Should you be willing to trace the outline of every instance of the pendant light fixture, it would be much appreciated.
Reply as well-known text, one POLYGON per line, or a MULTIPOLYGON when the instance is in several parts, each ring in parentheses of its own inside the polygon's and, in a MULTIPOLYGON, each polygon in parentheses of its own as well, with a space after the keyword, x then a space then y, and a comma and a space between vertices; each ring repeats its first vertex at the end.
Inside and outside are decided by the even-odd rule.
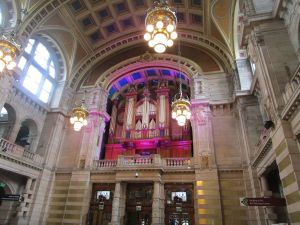
POLYGON ((74 131, 80 131, 82 127, 87 125, 88 124, 87 120, 89 115, 89 113, 85 105, 85 91, 84 93, 84 98, 81 103, 82 104, 78 107, 73 108, 72 113, 70 119, 70 123, 73 124, 74 131))
POLYGON ((20 52, 21 46, 15 39, 15 33, 13 32, 8 36, 7 36, 3 34, 0 37, 0 72, 2 72, 5 70, 13 70, 16 66, 16 59, 20 52))
POLYGON ((161 0, 159 1, 154 1, 153 6, 148 10, 145 21, 146 31, 144 35, 144 39, 148 42, 149 47, 154 48, 155 52, 160 53, 165 52, 167 47, 173 46, 174 42, 173 42, 177 37, 176 27, 177 25, 177 18, 174 10, 170 8, 165 0, 161 0))
MULTIPOLYGON (((180 126, 184 126, 186 123, 191 117, 190 101, 188 97, 183 95, 182 86, 182 80, 181 76, 182 76, 181 68, 180 59, 178 60, 179 74, 179 93, 175 94, 172 104, 172 118, 175 119, 176 119, 178 125, 180 126)), ((180 42, 178 42, 178 55, 181 56, 180 42)))

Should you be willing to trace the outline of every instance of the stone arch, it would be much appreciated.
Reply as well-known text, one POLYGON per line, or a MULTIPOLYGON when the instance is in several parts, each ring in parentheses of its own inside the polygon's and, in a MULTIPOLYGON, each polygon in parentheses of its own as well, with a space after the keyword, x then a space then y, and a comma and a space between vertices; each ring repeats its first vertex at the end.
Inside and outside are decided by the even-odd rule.
POLYGON ((17 137, 15 143, 25 148, 25 150, 30 151, 34 151, 37 144, 38 132, 38 127, 35 121, 31 119, 25 119, 21 124, 21 126, 17 135, 17 137))
POLYGON ((151 55, 149 52, 144 55, 128 59, 103 72, 99 77, 96 82, 99 85, 108 91, 109 91, 115 81, 123 77, 130 72, 137 71, 146 68, 161 68, 170 69, 176 71, 181 72, 189 81, 187 85, 190 87, 191 92, 191 96, 194 96, 193 87, 194 86, 193 82, 195 77, 199 77, 199 74, 203 74, 202 68, 196 63, 186 58, 174 55, 168 54, 151 55), (178 67, 180 63, 180 68, 178 67))
MULTIPOLYGON (((139 46, 144 47, 145 42, 142 35, 136 33, 135 35, 117 40, 113 43, 109 43, 101 48, 99 48, 95 54, 89 57, 75 70, 74 75, 71 80, 69 84, 71 88, 78 88, 83 79, 92 69, 98 63, 103 60, 110 55, 123 51, 127 48, 129 52, 129 48, 133 48, 135 46, 139 46)), ((180 33, 179 35, 182 41, 187 46, 193 46, 202 51, 207 55, 213 56, 216 63, 221 64, 224 71, 228 72, 232 71, 234 64, 231 53, 227 49, 224 45, 216 41, 213 41, 199 34, 195 34, 191 32, 192 33, 180 33)), ((184 49, 185 45, 182 45, 182 50, 184 49)))
MULTIPOLYGON (((15 202, 7 201, 0 201, 0 219, 1 223, 6 224, 8 224, 12 215, 11 216, 12 212, 13 204, 15 202)), ((7 178, 7 177, 4 176, 0 174, 0 195, 15 194, 16 192, 16 191, 7 178)))
POLYGON ((16 112, 14 108, 9 104, 5 103, 3 108, 1 111, 1 113, 4 108, 7 113, 8 114, 4 114, 0 113, 0 137, 5 138, 3 139, 9 140, 10 136, 11 133, 15 125, 16 119, 16 112))

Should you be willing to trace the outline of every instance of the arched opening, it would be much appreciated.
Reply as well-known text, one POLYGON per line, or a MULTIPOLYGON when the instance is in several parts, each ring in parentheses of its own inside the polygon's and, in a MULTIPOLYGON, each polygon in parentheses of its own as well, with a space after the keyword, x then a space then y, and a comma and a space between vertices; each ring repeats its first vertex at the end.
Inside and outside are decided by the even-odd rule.
POLYGON ((190 96, 190 80, 188 76, 181 72, 170 68, 148 67, 137 71, 133 71, 128 74, 123 76, 111 83, 109 91, 108 109, 111 109, 111 119, 108 130, 109 133, 106 141, 104 159, 116 159, 119 155, 134 156, 132 155, 145 156, 150 156, 154 154, 158 154, 163 158, 187 158, 192 156, 192 136, 191 127, 189 121, 184 127, 178 126, 177 121, 171 118, 171 105, 174 95, 178 93, 180 78, 182 82, 184 94, 190 96))
MULTIPOLYGON (((10 171, 0 169, 0 195, 22 195, 27 181, 27 177, 24 176, 10 171)), ((0 203, 0 223, 1 225, 16 224, 17 220, 18 209, 20 206, 20 202, 16 201, 2 200, 0 203)))
MULTIPOLYGON (((0 224, 9 224, 9 221, 11 217, 12 212, 13 202, 9 201, 4 201, 0 200, 0 224)), ((7 195, 12 194, 12 192, 10 188, 8 187, 7 182, 6 182, 2 179, 0 179, 0 196, 4 196, 7 195)))
POLYGON ((4 107, 1 109, 0 114, 0 137, 7 140, 9 139, 10 135, 15 124, 16 116, 15 110, 8 104, 4 104, 4 107))
POLYGON ((24 121, 23 121, 17 136, 15 143, 25 148, 25 150, 29 151, 33 151, 35 149, 33 148, 37 137, 37 128, 36 124, 33 120, 29 119, 28 119, 24 121))

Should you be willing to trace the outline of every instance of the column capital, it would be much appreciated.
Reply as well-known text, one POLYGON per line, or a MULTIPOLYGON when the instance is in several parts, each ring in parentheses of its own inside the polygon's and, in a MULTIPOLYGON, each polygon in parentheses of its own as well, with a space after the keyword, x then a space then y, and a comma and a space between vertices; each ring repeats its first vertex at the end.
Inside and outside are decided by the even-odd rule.
POLYGON ((191 120, 192 124, 203 125, 205 125, 211 115, 211 113, 208 101, 196 100, 194 101, 192 101, 191 107, 191 111, 192 115, 191 116, 191 120))
POLYGON ((104 119, 106 123, 107 122, 110 120, 110 117, 108 113, 103 111, 99 111, 96 109, 91 109, 89 112, 90 115, 93 116, 97 116, 104 119))

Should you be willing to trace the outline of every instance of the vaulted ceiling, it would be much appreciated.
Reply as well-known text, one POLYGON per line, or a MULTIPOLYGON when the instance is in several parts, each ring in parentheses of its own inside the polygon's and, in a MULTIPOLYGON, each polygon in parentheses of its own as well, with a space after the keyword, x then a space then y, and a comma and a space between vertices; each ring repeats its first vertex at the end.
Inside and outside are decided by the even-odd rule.
MULTIPOLYGON (((66 59, 67 75, 71 85, 75 86, 90 74, 92 70, 99 70, 102 63, 114 62, 114 56, 124 59, 142 54, 150 50, 143 39, 143 35, 145 28, 144 21, 147 10, 152 4, 152 0, 30 0, 19 0, 19 11, 26 11, 20 31, 24 39, 37 35, 47 36, 56 41, 66 59)), ((232 64, 234 48, 233 41, 233 35, 234 13, 236 0, 169 0, 169 4, 177 11, 179 38, 182 42, 184 57, 201 64, 201 58, 221 66, 224 71, 229 70, 232 64), (191 51, 192 47, 198 49, 196 52, 191 51)), ((176 54, 177 50, 171 49, 166 54, 176 54)))

